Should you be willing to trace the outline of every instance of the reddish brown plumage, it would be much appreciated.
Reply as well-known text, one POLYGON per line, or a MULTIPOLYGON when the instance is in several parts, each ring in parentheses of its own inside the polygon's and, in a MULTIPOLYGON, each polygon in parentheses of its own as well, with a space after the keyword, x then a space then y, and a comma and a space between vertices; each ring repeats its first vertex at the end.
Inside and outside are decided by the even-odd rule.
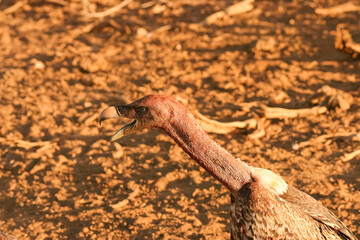
POLYGON ((267 170, 252 168, 234 157, 209 137, 196 121, 190 112, 180 103, 173 98, 161 95, 149 95, 128 105, 113 107, 104 110, 100 117, 100 122, 116 114, 136 120, 123 128, 116 135, 116 139, 140 129, 149 128, 159 128, 163 130, 178 143, 186 153, 220 182, 232 192, 231 225, 232 239, 348 239, 355 240, 356 238, 331 212, 310 196, 292 187, 288 187, 281 177, 267 170))

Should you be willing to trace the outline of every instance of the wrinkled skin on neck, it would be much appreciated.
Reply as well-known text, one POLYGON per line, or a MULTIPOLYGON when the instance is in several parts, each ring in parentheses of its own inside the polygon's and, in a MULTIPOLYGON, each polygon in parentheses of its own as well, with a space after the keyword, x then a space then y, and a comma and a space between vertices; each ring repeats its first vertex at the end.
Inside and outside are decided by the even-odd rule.
POLYGON ((157 128, 161 129, 165 132, 193 159, 208 172, 229 189, 234 194, 247 182, 251 181, 250 169, 246 164, 235 158, 231 154, 221 147, 202 129, 193 116, 180 102, 170 97, 159 95, 149 95, 127 105, 121 105, 114 107, 110 107, 102 112, 100 116, 100 121, 117 116, 135 119, 132 123, 127 125, 121 129, 113 136, 112 140, 116 140, 124 136, 143 129, 157 128))

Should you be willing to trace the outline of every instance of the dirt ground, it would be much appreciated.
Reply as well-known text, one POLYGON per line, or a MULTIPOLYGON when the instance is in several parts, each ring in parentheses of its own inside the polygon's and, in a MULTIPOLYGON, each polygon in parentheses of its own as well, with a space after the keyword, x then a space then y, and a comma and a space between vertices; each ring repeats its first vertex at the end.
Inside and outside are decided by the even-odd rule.
POLYGON ((344 22, 356 41, 360 42, 360 12, 352 11, 326 15, 317 14, 316 9, 332 7, 347 2, 339 0, 285 0, 275 1, 257 0, 251 3, 252 10, 230 16, 226 14, 212 22, 203 22, 207 17, 232 5, 235 1, 195 0, 170 1, 164 0, 134 0, 113 14, 100 18, 91 16, 121 3, 114 0, 38 0, 20 1, 1 0, 0 5, 0 229, 21 239, 230 239, 229 210, 230 199, 228 191, 186 155, 168 136, 157 130, 125 137, 114 144, 109 141, 110 136, 127 122, 112 120, 100 127, 97 122, 98 114, 105 106, 130 102, 149 93, 162 93, 182 98, 208 118, 223 122, 238 121, 256 118, 259 124, 255 130, 237 130, 227 134, 210 134, 216 141, 236 156, 254 166, 270 169, 283 176, 288 183, 312 195, 335 213, 360 238, 360 155, 346 155, 360 149, 360 62, 347 54, 334 48, 336 26, 344 22), (326 103, 329 98, 319 92, 325 85, 337 90, 337 96, 345 96, 345 107, 335 106, 318 115, 290 118, 261 118, 256 112, 260 105, 291 109, 308 108, 326 103))

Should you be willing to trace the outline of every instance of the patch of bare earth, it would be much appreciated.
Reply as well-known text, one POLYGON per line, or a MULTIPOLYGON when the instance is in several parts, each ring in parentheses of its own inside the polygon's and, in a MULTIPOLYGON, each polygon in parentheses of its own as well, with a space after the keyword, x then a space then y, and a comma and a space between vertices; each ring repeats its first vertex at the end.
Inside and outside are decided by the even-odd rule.
POLYGON ((216 141, 235 155, 251 165, 270 169, 282 175, 287 182, 314 196, 337 215, 356 235, 360 237, 360 157, 353 153, 360 149, 359 137, 360 125, 360 62, 345 52, 338 51, 334 45, 337 24, 345 24, 354 42, 360 42, 359 11, 339 11, 326 16, 315 9, 327 9, 346 2, 329 0, 299 1, 248 1, 251 6, 245 11, 230 7, 235 1, 145 1, 133 0, 121 9, 101 18, 91 17, 117 5, 120 1, 40 0, 1 0, 0 5, 0 230, 24 239, 229 239, 229 209, 230 199, 228 191, 191 160, 171 139, 158 130, 152 130, 148 133, 128 136, 113 144, 107 140, 124 122, 113 120, 101 127, 97 124, 98 113, 107 105, 129 102, 150 93, 157 92, 180 97, 208 118, 224 122, 241 121, 254 118, 259 122, 258 129, 233 131, 227 134, 211 134, 216 141), (295 117, 265 118, 260 106, 293 109, 300 109, 326 105, 326 110, 321 113, 295 117), (325 85, 336 91, 327 95, 325 85), (212 15, 220 11, 224 14, 212 15))

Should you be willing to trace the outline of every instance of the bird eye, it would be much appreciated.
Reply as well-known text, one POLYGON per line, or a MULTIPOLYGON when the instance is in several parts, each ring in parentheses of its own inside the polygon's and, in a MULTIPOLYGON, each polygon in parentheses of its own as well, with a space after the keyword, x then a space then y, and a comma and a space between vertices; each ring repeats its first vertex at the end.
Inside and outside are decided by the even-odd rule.
POLYGON ((145 107, 139 107, 137 108, 136 109, 136 113, 140 115, 142 115, 146 113, 147 112, 147 108, 145 107))

